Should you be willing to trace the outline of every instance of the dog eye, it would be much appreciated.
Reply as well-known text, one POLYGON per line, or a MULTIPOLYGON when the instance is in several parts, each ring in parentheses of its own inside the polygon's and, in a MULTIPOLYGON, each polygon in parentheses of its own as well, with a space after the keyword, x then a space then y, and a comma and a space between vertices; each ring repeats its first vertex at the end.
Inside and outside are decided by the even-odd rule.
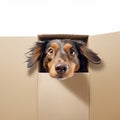
POLYGON ((72 47, 70 50, 70 55, 74 56, 75 55, 75 51, 72 47))
POLYGON ((53 55, 54 53, 54 52, 53 48, 49 48, 47 53, 49 54, 47 55, 53 55))
POLYGON ((53 54, 51 53, 53 53, 53 49, 50 48, 49 51, 49 53, 53 54))

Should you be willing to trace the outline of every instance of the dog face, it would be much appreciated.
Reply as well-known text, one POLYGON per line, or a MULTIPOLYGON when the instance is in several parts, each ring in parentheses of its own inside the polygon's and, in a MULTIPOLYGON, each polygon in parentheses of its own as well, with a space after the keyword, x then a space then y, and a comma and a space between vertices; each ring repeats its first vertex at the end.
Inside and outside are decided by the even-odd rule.
POLYGON ((60 40, 56 39, 51 41, 47 44, 46 49, 45 57, 43 61, 43 65, 46 70, 49 71, 50 76, 57 78, 61 78, 62 79, 70 77, 72 77, 74 72, 78 70, 80 65, 80 64, 79 60, 77 56, 78 56, 78 53, 76 48, 72 41, 64 39, 65 40, 60 40))
POLYGON ((88 49, 86 45, 83 41, 79 40, 61 39, 52 39, 54 40, 46 41, 38 41, 35 46, 31 49, 32 54, 33 55, 29 57, 28 62, 28 67, 32 67, 33 64, 38 60, 40 61, 44 70, 44 71, 49 72, 50 76, 59 79, 64 79, 72 77, 74 73, 75 72, 79 71, 81 67, 83 62, 84 62, 83 59, 87 59, 91 62, 96 64, 100 63, 100 59, 97 55, 97 54, 92 51, 93 50, 88 49))

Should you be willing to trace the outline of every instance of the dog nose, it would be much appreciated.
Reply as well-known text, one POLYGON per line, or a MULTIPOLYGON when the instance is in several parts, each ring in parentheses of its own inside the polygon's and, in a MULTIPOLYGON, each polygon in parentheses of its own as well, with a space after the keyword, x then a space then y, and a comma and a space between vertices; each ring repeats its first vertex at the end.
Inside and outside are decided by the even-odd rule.
POLYGON ((67 71, 68 65, 67 64, 63 64, 59 63, 61 64, 56 64, 55 69, 58 74, 63 74, 67 71))

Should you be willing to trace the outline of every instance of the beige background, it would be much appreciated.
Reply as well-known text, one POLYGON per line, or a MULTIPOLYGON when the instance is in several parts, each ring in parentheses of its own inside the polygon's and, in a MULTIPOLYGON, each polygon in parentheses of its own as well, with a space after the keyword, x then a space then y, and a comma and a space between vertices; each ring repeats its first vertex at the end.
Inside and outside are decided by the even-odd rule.
MULTIPOLYGON (((29 47, 31 47, 36 39, 36 37, 1 37, 0 40, 0 120, 37 120, 37 118, 41 116, 37 116, 37 110, 41 110, 39 109, 40 101, 37 105, 37 101, 39 97, 39 93, 37 91, 37 82, 38 74, 36 66, 31 70, 29 71, 26 67, 25 58, 25 54, 23 53, 27 52, 29 47)), ((89 40, 89 47, 91 48, 99 54, 103 61, 103 63, 102 64, 97 66, 95 64, 94 66, 90 64, 90 70, 89 74, 90 82, 90 119, 93 120, 120 120, 120 75, 119 77, 120 71, 120 53, 119 55, 120 47, 120 32, 116 32, 116 33, 107 34, 94 36, 91 36, 89 40)), ((62 88, 63 86, 63 91, 66 90, 64 91, 71 90, 66 86, 65 86, 60 83, 62 88)), ((77 108, 79 112, 81 108, 77 108)), ((47 94, 46 97, 50 97, 47 94)), ((77 105, 80 102, 76 102, 77 105)), ((72 95, 74 94, 69 94, 72 95)), ((79 116, 74 116, 77 117, 79 116)))

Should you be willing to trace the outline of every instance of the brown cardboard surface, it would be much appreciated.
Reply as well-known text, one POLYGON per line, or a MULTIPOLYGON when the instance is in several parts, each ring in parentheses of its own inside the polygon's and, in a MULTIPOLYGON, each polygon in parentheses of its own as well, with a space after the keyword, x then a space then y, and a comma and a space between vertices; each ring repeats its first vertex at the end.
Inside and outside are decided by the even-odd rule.
POLYGON ((36 37, 0 37, 0 120, 36 120, 37 118, 37 71, 33 69, 29 71, 26 67, 27 65, 25 62, 26 58, 25 54, 28 50, 29 47, 31 47, 36 39, 36 37))
POLYGON ((99 54, 102 60, 102 64, 97 66, 94 65, 94 66, 90 64, 90 90, 91 88, 90 97, 90 119, 93 120, 120 120, 120 52, 120 32, 118 32, 114 33, 101 35, 91 36, 89 40, 89 47, 91 48, 99 54))
POLYGON ((38 78, 38 113, 39 117, 38 120, 89 120, 89 80, 89 74, 87 73, 76 73, 72 78, 65 80, 57 80, 53 78, 50 77, 48 73, 37 73, 39 74, 38 78))
MULTIPOLYGON (((52 80, 48 81, 49 76, 45 73, 38 73, 37 69, 37 65, 32 68, 32 70, 29 70, 25 67, 27 66, 25 62, 26 58, 25 54, 28 50, 33 45, 37 38, 35 37, 0 37, 0 120, 35 120, 39 119, 47 120, 51 117, 52 120, 66 119, 73 120, 85 120, 89 118, 88 109, 89 109, 88 90, 89 86, 85 86, 90 82, 90 120, 120 120, 120 62, 119 64, 120 58, 120 53, 119 55, 120 47, 120 32, 105 34, 102 35, 90 36, 88 41, 89 43, 89 47, 98 53, 102 60, 102 65, 95 65, 89 64, 89 78, 86 74, 86 80, 80 81, 81 75, 79 74, 73 80, 71 79, 66 81, 62 81, 52 80), (56 115, 53 114, 53 110, 55 111, 56 115), (39 77, 38 83, 36 82, 39 77), (37 109, 38 110, 39 116, 37 113, 37 109), (64 99, 61 101, 62 97, 64 99), (58 102, 60 104, 57 106, 58 102), (48 116, 44 115, 48 114, 48 116)), ((81 78, 84 78, 83 74, 81 78)))

